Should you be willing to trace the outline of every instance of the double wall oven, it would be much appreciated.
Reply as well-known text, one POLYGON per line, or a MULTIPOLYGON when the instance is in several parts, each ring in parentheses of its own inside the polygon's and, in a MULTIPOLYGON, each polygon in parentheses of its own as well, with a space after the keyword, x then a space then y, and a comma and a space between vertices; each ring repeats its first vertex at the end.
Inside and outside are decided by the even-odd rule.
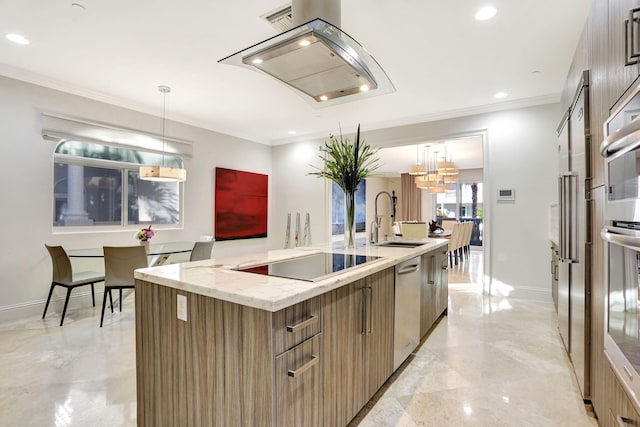
POLYGON ((625 382, 636 401, 640 401, 640 309, 639 305, 640 273, 640 85, 631 93, 604 123, 605 140, 599 148, 606 161, 606 183, 605 226, 600 233, 606 243, 607 300, 605 350, 620 378, 625 382))

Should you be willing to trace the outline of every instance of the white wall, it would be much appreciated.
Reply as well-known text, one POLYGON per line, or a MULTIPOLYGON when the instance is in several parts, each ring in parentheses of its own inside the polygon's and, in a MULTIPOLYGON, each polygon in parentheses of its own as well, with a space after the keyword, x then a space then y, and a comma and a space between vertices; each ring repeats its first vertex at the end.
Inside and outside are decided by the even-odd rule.
MULTIPOLYGON (((74 234, 52 234, 52 188, 53 166, 52 155, 55 144, 42 138, 41 112, 50 112, 157 134, 161 132, 161 118, 6 78, 0 77, 0 137, 3 163, 0 188, 2 236, 0 259, 0 321, 41 313, 51 280, 51 261, 43 244, 60 244, 69 249, 107 245, 129 245, 136 244, 132 231, 78 233, 74 234)), ((201 235, 213 235, 214 189, 214 171, 217 166, 272 175, 270 147, 218 133, 178 123, 170 122, 168 135, 193 142, 193 157, 185 162, 189 177, 184 185, 184 229, 159 231, 153 241, 195 240, 201 235)), ((213 256, 264 251, 269 247, 269 238, 216 242, 213 256)), ((90 303, 86 296, 72 300, 71 306, 90 303)), ((88 289, 79 288, 72 294, 87 295, 88 289)), ((61 311, 59 300, 49 310, 61 311)), ((101 261, 91 266, 101 269, 101 261)), ((270 200, 274 183, 270 182, 270 200)), ((55 294, 62 295, 62 289, 55 294)))
MULTIPOLYGON (((488 254, 485 270, 487 286, 491 282, 493 292, 551 301, 548 241, 548 205, 556 200, 557 152, 556 126, 561 114, 558 103, 527 108, 489 113, 438 121, 363 132, 364 139, 373 146, 386 147, 415 144, 421 141, 474 134, 484 134, 484 184, 485 204, 485 250, 488 254), (515 188, 517 197, 514 203, 497 203, 494 196, 495 189, 500 187, 515 188)), ((305 176, 310 169, 309 164, 319 165, 318 147, 323 141, 318 140, 275 147, 273 151, 274 195, 273 218, 283 218, 287 210, 308 209, 314 212, 327 212, 327 200, 324 180, 305 176), (287 188, 286 192, 281 192, 280 188, 287 188)), ((319 224, 315 236, 328 236, 327 224, 319 224)), ((275 235, 279 235, 284 226, 277 221, 274 226, 275 235)))
POLYGON ((434 213, 434 207, 436 203, 436 195, 430 192, 426 189, 421 189, 421 221, 427 223, 427 224, 432 221, 436 219, 434 213))
POLYGON ((291 213, 292 218, 290 247, 293 247, 293 231, 296 213, 300 213, 302 222, 306 213, 310 213, 310 224, 312 243, 327 242, 331 235, 331 216, 330 211, 331 187, 326 179, 315 177, 308 174, 317 170, 312 166, 321 167, 319 144, 305 142, 273 147, 273 170, 279 170, 283 173, 273 173, 273 186, 274 190, 271 204, 272 212, 269 233, 272 248, 284 248, 287 214, 291 213))
MULTIPOLYGON (((60 244, 70 249, 87 247, 136 244, 131 231, 54 234, 52 227, 52 185, 54 144, 41 138, 41 112, 51 112, 153 133, 160 132, 160 118, 11 79, 0 77, 0 138, 3 155, 0 222, 4 225, 0 253, 0 321, 41 313, 51 279, 51 263, 43 243, 60 244)), ((547 206, 556 201, 556 145, 555 128, 560 112, 555 104, 372 131, 362 133, 368 143, 381 147, 414 144, 420 141, 474 133, 485 133, 486 212, 490 219, 485 227, 492 262, 484 271, 491 271, 494 288, 506 293, 513 286, 512 295, 550 299, 548 271, 547 206), (494 188, 515 187, 517 198, 514 203, 497 204, 492 196, 494 188)), ((323 140, 271 147, 171 121, 168 135, 194 142, 193 158, 184 162, 189 174, 184 191, 185 214, 184 229, 161 230, 155 241, 196 240, 200 235, 213 234, 213 214, 214 168, 218 166, 266 174, 270 175, 268 238, 221 242, 215 242, 214 257, 256 252, 283 247, 287 213, 310 213, 312 242, 326 242, 330 237, 330 187, 326 181, 307 174, 314 170, 310 165, 322 166, 318 149, 323 140)), ((71 306, 89 303, 84 290, 71 306)), ((59 311, 61 304, 58 300, 52 308, 59 311)))

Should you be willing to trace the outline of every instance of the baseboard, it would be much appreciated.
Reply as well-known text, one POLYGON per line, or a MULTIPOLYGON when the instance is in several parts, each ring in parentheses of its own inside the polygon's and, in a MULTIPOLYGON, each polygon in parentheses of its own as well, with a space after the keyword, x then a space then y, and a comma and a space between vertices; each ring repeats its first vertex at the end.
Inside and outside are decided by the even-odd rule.
MULTIPOLYGON (((12 322, 35 316, 41 317, 46 302, 46 298, 43 299, 5 306, 0 306, 0 323, 12 322)), ((76 290, 72 291, 67 311, 68 315, 69 310, 80 307, 92 305, 90 290, 76 290)), ((61 313, 66 295, 66 290, 57 286, 48 308, 47 315, 55 313, 61 313)), ((103 289, 96 289, 95 294, 96 306, 102 304, 103 289)))

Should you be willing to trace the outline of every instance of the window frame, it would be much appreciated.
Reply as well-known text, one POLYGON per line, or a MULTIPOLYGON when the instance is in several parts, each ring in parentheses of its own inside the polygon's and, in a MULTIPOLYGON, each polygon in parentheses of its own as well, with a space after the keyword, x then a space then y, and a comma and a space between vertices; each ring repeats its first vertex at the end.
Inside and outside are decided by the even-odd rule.
MULTIPOLYGON (((55 187, 56 183, 53 176, 56 163, 116 170, 120 170, 122 187, 121 196, 121 225, 59 226, 51 224, 53 234, 78 234, 102 232, 113 232, 130 231, 134 233, 141 229, 141 224, 129 224, 129 214, 127 204, 129 194, 128 181, 128 175, 130 171, 137 172, 142 164, 112 160, 94 158, 56 153, 57 147, 67 141, 60 141, 54 148, 53 153, 52 172, 51 204, 50 219, 56 208, 55 187)), ((184 230, 184 191, 185 187, 183 182, 178 182, 179 190, 179 206, 180 212, 178 224, 153 224, 154 229, 173 230, 184 230)), ((73 138, 74 141, 96 144, 96 141, 84 141, 80 138, 73 138)), ((182 164, 185 160, 180 156, 172 153, 171 156, 179 159, 182 164)), ((147 152, 139 148, 125 148, 129 150, 147 152)), ((102 143, 101 145, 117 148, 107 143, 102 143)), ((151 153, 156 152, 149 149, 151 153)))

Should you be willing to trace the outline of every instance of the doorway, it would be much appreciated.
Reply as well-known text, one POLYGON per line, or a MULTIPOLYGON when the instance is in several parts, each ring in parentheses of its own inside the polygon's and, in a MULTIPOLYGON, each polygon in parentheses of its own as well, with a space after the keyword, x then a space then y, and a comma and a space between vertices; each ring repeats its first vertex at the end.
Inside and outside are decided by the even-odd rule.
MULTIPOLYGON (((397 141, 394 147, 382 147, 379 151, 379 157, 383 167, 377 172, 389 178, 405 179, 411 167, 419 165, 428 166, 424 159, 427 145, 430 153, 439 152, 439 158, 444 151, 459 171, 455 181, 443 192, 430 192, 424 189, 420 190, 421 197, 419 218, 410 218, 427 224, 432 221, 440 222, 441 220, 458 221, 473 221, 474 225, 470 244, 470 248, 476 252, 476 262, 481 262, 484 277, 490 277, 491 254, 490 237, 490 201, 489 196, 492 192, 489 181, 484 177, 488 170, 488 160, 485 154, 488 147, 487 132, 479 131, 478 133, 454 136, 436 140, 412 141, 408 144, 397 141)), ((406 199, 400 190, 398 194, 398 207, 402 206, 402 201, 406 199)))

